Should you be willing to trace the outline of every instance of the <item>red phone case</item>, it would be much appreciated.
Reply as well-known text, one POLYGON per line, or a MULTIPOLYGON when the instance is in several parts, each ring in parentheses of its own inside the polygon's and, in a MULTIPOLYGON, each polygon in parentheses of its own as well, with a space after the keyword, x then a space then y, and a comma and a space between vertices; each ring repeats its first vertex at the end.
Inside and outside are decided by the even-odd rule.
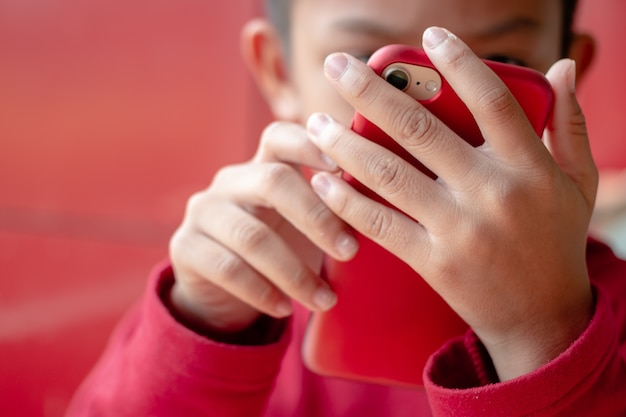
MULTIPOLYGON (((306 330, 302 354, 307 367, 318 374, 355 380, 410 387, 422 387, 422 372, 428 357, 448 340, 465 332, 468 327, 431 287, 405 263, 372 241, 357 233, 360 248, 355 258, 348 262, 341 262, 326 258, 323 274, 338 295, 338 304, 328 312, 313 314, 306 330)), ((537 134, 541 137, 553 105, 552 87, 541 73, 525 68, 494 62, 484 61, 504 81, 526 113, 537 134)), ((442 76, 441 87, 435 97, 421 103, 473 146, 484 143, 480 131, 470 112, 442 76)), ((423 51, 406 45, 391 45, 382 48, 371 57, 368 63, 379 76, 391 64, 401 63, 435 68, 423 51)), ((432 174, 392 139, 358 113, 353 118, 353 130, 393 151, 425 172, 432 174)), ((380 201, 384 201, 348 175, 347 180, 361 192, 380 201)))

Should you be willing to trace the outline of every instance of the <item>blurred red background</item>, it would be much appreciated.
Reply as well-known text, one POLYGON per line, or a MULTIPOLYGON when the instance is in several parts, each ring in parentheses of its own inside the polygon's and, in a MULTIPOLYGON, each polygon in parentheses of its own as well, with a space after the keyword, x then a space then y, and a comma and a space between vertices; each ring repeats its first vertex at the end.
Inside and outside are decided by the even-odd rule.
MULTIPOLYGON (((188 195, 207 186, 215 170, 225 163, 243 160, 252 154, 259 131, 269 116, 239 59, 238 32, 243 22, 258 11, 258 1, 216 2, 188 0, 81 1, 77 0, 35 1, 0 0, 0 274, 0 407, 6 415, 61 417, 72 393, 103 348, 111 328, 125 309, 140 296, 149 268, 167 254, 167 240, 181 218, 188 195)), ((581 16, 581 26, 595 31, 600 39, 599 58, 581 92, 594 142, 593 150, 600 166, 625 167, 625 123, 618 124, 624 108, 625 79, 621 73, 626 59, 618 45, 624 34, 625 2, 615 0, 585 0, 581 16)))
POLYGON ((72 393, 102 349, 114 323, 131 302, 139 297, 150 267, 167 255, 167 240, 181 218, 188 195, 206 186, 218 165, 247 158, 255 148, 254 137, 267 114, 240 59, 238 37, 240 26, 259 9, 254 1, 218 2, 187 0, 74 0, 40 1, 0 0, 0 267, 0 407, 4 415, 37 416, 61 416, 72 393))

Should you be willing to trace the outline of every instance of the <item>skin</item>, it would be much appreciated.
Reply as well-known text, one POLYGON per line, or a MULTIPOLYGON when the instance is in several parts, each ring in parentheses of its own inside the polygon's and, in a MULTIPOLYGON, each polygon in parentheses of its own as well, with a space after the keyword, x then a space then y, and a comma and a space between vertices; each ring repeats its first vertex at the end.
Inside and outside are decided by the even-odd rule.
MULTIPOLYGON (((358 249, 350 231, 351 226, 396 254, 420 274, 475 331, 489 352, 501 380, 508 380, 532 371, 563 352, 589 324, 593 302, 585 261, 586 234, 595 198, 597 175, 591 156, 583 118, 574 95, 575 67, 571 60, 559 60, 560 1, 464 0, 415 1, 397 0, 297 0, 292 11, 292 46, 287 63, 275 30, 264 20, 251 21, 242 32, 242 47, 251 71, 279 121, 263 131, 255 156, 248 162, 223 168, 207 189, 190 198, 184 221, 171 240, 170 253, 177 280, 170 295, 170 308, 182 322, 224 341, 237 340, 263 313, 280 319, 292 313, 292 299, 315 311, 331 309, 337 298, 319 275, 323 254, 342 260, 350 259, 358 249), (405 95, 379 79, 361 60, 388 42, 423 45, 430 58, 469 107, 485 134, 486 144, 473 149, 405 95), (502 83, 477 58, 503 56, 547 73, 557 96, 553 118, 541 142, 502 83), (347 129, 355 108, 378 125, 440 177, 435 182, 394 155, 347 129), (381 205, 355 192, 336 174, 343 168, 411 217, 381 205), (300 170, 316 172, 311 178, 300 170)), ((580 35, 571 49, 572 58, 589 50, 589 39, 580 35)))

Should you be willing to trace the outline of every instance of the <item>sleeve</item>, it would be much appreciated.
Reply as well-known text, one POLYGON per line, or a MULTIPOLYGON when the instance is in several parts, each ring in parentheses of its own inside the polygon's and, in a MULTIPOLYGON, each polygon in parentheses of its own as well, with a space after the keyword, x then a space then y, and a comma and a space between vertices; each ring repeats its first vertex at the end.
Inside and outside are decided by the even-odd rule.
POLYGON ((78 391, 67 413, 67 417, 96 415, 117 417, 146 415, 155 416, 261 416, 279 370, 281 361, 291 338, 291 325, 289 325, 276 343, 262 346, 234 346, 214 342, 189 330, 174 320, 162 302, 160 296, 170 289, 174 279, 170 264, 162 264, 152 272, 145 298, 117 327, 105 352, 97 365, 78 391))
MULTIPOLYGON (((450 342, 431 357, 424 371, 424 380, 434 416, 472 417, 477 416, 534 416, 538 417, 569 416, 592 416, 616 417, 626 415, 626 348, 623 335, 624 331, 623 317, 617 316, 612 308, 607 293, 595 286, 596 306, 594 315, 587 329, 565 352, 551 362, 531 373, 507 382, 489 383, 494 371, 487 354, 477 337, 471 331, 464 337, 450 342)), ((626 276, 621 276, 622 284, 626 276)))

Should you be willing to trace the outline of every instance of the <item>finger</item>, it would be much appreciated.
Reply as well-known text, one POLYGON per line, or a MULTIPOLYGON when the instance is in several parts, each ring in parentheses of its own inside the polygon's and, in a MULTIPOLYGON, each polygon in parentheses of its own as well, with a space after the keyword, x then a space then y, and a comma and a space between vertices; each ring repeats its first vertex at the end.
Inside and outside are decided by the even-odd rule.
POLYGON ((207 285, 214 285, 230 296, 249 306, 255 311, 259 311, 278 318, 289 316, 292 312, 292 305, 288 297, 256 271, 240 257, 233 252, 204 234, 179 230, 172 240, 172 245, 178 249, 172 252, 173 261, 178 267, 176 274, 178 280, 188 286, 203 288, 207 285))
POLYGON ((314 188, 318 194, 330 208, 362 234, 392 252, 419 271, 421 265, 425 265, 429 255, 428 234, 424 227, 410 218, 394 209, 370 199, 356 191, 340 178, 323 172, 315 174, 311 181, 314 188))
POLYGON ((392 87, 363 63, 349 55, 339 53, 328 56, 325 65, 326 75, 340 93, 356 110, 386 133, 429 169, 448 183, 457 178, 462 178, 476 163, 475 158, 481 155, 412 97, 392 87))
POLYGON ((525 114, 503 81, 490 69, 459 39, 447 30, 433 26, 424 32, 423 45, 428 56, 452 87, 471 112, 480 128, 487 144, 497 154, 511 161, 519 160, 527 156, 534 159, 538 150, 542 148, 539 139, 530 141, 525 138, 538 138, 525 114))
POLYGON ((278 313, 277 307, 278 290, 313 310, 327 310, 335 304, 336 297, 325 282, 306 265, 275 231, 246 211, 228 203, 211 205, 210 209, 205 209, 205 215, 207 219, 228 211, 229 216, 222 216, 221 222, 209 221, 203 222, 200 226, 201 231, 237 256, 222 255, 225 261, 220 262, 221 270, 216 271, 221 286, 263 311, 278 313), (276 288, 269 288, 267 282, 264 283, 246 271, 247 265, 264 278, 276 288), (236 277, 240 271, 244 271, 243 278, 236 277), (247 278, 247 282, 241 282, 247 278))
POLYGON ((311 140, 340 164, 343 169, 378 195, 413 218, 428 225, 442 211, 429 209, 434 203, 443 201, 448 195, 439 182, 432 181, 430 177, 416 169, 402 158, 375 143, 366 140, 325 114, 314 114, 309 119, 308 127, 311 140), (418 202, 429 201, 428 207, 418 202))
POLYGON ((293 123, 283 122, 273 122, 265 128, 261 136, 260 143, 256 154, 254 160, 258 162, 284 162, 294 164, 307 166, 314 169, 333 171, 337 170, 337 165, 309 141, 305 129, 301 126, 293 123))
POLYGON ((575 91, 575 62, 566 58, 553 65, 546 75, 552 85, 555 92, 555 106, 551 122, 546 130, 544 141, 557 164, 566 175, 575 182, 583 192, 591 208, 594 202, 598 179, 598 174, 591 152, 584 115, 576 98, 575 91))
MULTIPOLYGON (((345 223, 328 208, 313 191, 309 184, 292 166, 282 163, 246 164, 229 167, 220 171, 216 176, 212 189, 213 198, 232 201, 245 207, 255 206, 274 209, 291 224, 322 250, 340 260, 347 260, 355 254, 358 245, 345 223)), ((198 216, 207 216, 203 213, 198 216)))

